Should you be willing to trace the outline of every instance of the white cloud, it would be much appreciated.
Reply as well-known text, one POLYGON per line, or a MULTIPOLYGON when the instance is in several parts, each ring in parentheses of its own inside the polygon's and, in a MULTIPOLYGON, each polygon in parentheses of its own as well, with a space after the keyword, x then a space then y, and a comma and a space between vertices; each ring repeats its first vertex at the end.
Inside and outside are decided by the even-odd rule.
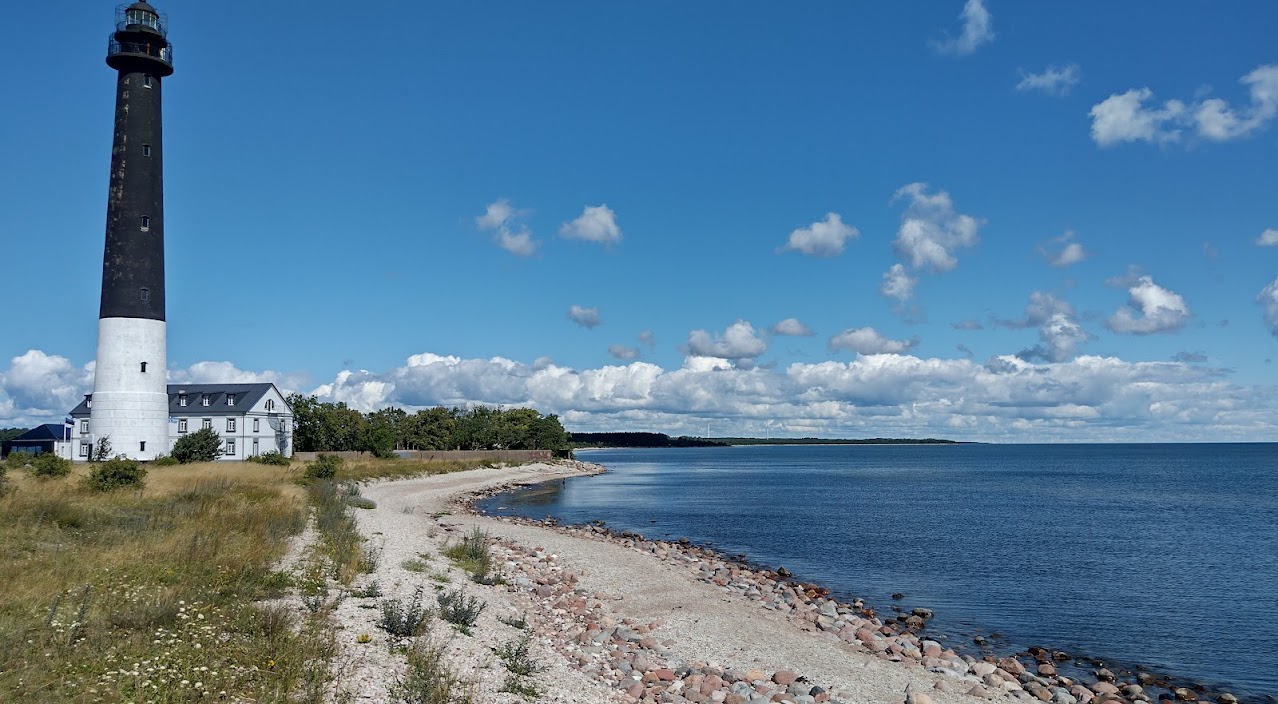
POLYGON ((1226 101, 1216 98, 1203 100, 1194 111, 1194 119, 1199 135, 1213 141, 1227 141, 1249 136, 1266 126, 1278 113, 1278 65, 1262 65, 1238 81, 1248 87, 1251 101, 1249 106, 1239 109, 1231 107, 1226 101))
POLYGON ((1264 309, 1263 318, 1266 326, 1274 336, 1278 336, 1278 276, 1276 279, 1260 291, 1256 300, 1261 304, 1264 309))
POLYGON ((567 315, 569 319, 578 325, 586 328, 591 329, 599 325, 601 321, 598 307, 585 307, 575 304, 570 307, 567 315))
POLYGON ((1073 241, 1076 235, 1073 231, 1066 231, 1062 236, 1051 239, 1039 246, 1039 251, 1052 267, 1063 268, 1081 262, 1088 258, 1090 254, 1080 243, 1073 241))
POLYGON ((956 212, 949 194, 943 190, 930 194, 926 183, 911 183, 897 190, 892 201, 904 199, 908 201, 894 244, 897 255, 908 261, 913 268, 947 272, 957 266, 955 250, 977 244, 980 221, 969 215, 956 212))
POLYGON ((613 357, 619 360, 629 361, 637 359, 640 354, 638 349, 619 344, 614 344, 609 346, 609 354, 613 357))
POLYGON ((815 222, 805 228, 796 229, 790 233, 788 242, 780 251, 796 251, 810 256, 829 257, 840 255, 844 251, 845 241, 859 237, 859 231, 854 227, 844 224, 839 214, 831 212, 827 214, 824 220, 815 222))
POLYGON ((960 14, 962 22, 962 31, 959 37, 933 43, 934 47, 942 53, 958 55, 967 55, 972 53, 980 46, 991 41, 996 37, 992 27, 992 17, 984 5, 983 0, 967 0, 960 14))
POLYGON ((891 354, 898 354, 908 351, 916 346, 919 342, 918 337, 907 340, 895 340, 884 337, 872 327, 864 327, 855 329, 850 329, 831 337, 828 344, 831 350, 846 350, 862 355, 891 354))
POLYGON ((1182 327, 1188 320, 1191 314, 1183 298, 1179 295, 1158 285, 1148 276, 1141 276, 1134 285, 1129 288, 1130 299, 1127 306, 1117 310, 1107 321, 1107 327, 1117 333, 1143 335, 1175 331, 1182 327))
POLYGON ((913 295, 918 279, 909 275, 902 264, 898 263, 890 267, 888 271, 883 274, 883 281, 879 291, 885 296, 896 299, 903 303, 909 300, 913 295))
POLYGON ((1179 141, 1184 129, 1191 129, 1199 138, 1220 142, 1249 137, 1266 127, 1278 113, 1278 65, 1261 65, 1239 80, 1248 88, 1250 103, 1243 107, 1234 107, 1221 98, 1208 98, 1189 104, 1179 100, 1168 100, 1159 107, 1148 107, 1144 104, 1154 96, 1150 88, 1132 89, 1120 94, 1114 94, 1091 108, 1090 115, 1093 120, 1091 134, 1095 142, 1102 147, 1124 142, 1142 141, 1159 144, 1179 141))
POLYGON ((1077 321, 1074 309, 1068 302, 1058 299, 1050 293, 1036 291, 1032 293, 1023 318, 1012 321, 998 321, 1001 326, 1016 328, 1038 327, 1040 343, 1018 353, 1018 357, 1032 361, 1065 362, 1077 355, 1079 345, 1094 339, 1077 321))
POLYGON ((561 236, 570 239, 575 239, 599 243, 607 245, 616 244, 622 240, 622 232, 616 221, 616 213, 605 204, 598 206, 585 206, 581 215, 575 219, 562 225, 560 231, 561 236))
POLYGON ((655 347, 655 340, 654 333, 650 330, 645 329, 639 333, 637 338, 640 343, 651 348, 655 347))
POLYGON ((967 319, 951 324, 951 327, 956 330, 983 330, 984 326, 978 321, 974 319, 967 319))
POLYGON ((242 370, 229 361, 201 361, 187 367, 168 370, 168 381, 173 384, 188 383, 273 383, 285 394, 305 387, 311 382, 306 374, 280 372, 269 370, 258 372, 242 370))
POLYGON ((758 334, 748 321, 739 320, 726 329, 722 335, 712 335, 704 330, 695 330, 691 332, 686 344, 689 354, 700 357, 710 357, 728 360, 748 360, 756 358, 766 352, 767 344, 758 334))
POLYGON ((1278 246, 1278 229, 1269 228, 1263 231, 1259 237, 1255 240, 1255 244, 1259 246, 1278 246))
POLYGON ((1143 141, 1153 143, 1173 142, 1179 140, 1181 131, 1173 126, 1184 117, 1186 110, 1184 103, 1174 100, 1168 101, 1159 109, 1146 108, 1144 103, 1154 95, 1149 88, 1129 90, 1121 94, 1115 94, 1092 107, 1089 113, 1093 120, 1091 131, 1092 139, 1102 147, 1124 142, 1143 141))
POLYGON ((527 213, 515 209, 508 200, 503 198, 488 205, 484 214, 475 218, 476 224, 482 231, 492 232, 494 240, 501 248, 517 256, 530 256, 536 253, 540 243, 533 239, 531 231, 520 221, 527 213))
MULTIPOLYGON (((504 358, 474 359, 424 353, 410 356, 404 365, 379 373, 346 370, 313 391, 324 401, 343 401, 363 411, 394 405, 411 410, 438 405, 489 405, 528 406, 560 415, 570 430, 649 430, 679 434, 695 434, 710 419, 727 434, 761 434, 764 421, 775 435, 939 437, 994 441, 1182 441, 1265 440, 1278 432, 1278 390, 1271 385, 1242 385, 1225 382, 1222 371, 1202 364, 1133 361, 1084 355, 1066 362, 1037 364, 1005 354, 983 364, 967 359, 921 358, 905 354, 870 354, 845 362, 798 363, 782 369, 743 368, 723 359, 689 357, 680 368, 668 370, 642 361, 579 370, 542 359, 530 365, 504 358)), ((81 368, 55 355, 34 351, 13 359, 0 374, 0 425, 30 426, 42 422, 56 422, 91 389, 91 364, 81 368), (51 412, 26 404, 54 405, 51 412), (63 386, 70 388, 47 397, 42 395, 63 386)), ((1278 283, 1266 287, 1265 299, 1278 309, 1278 283)), ((210 371, 217 367, 200 363, 188 369, 210 371)), ((231 367, 222 368, 233 375, 248 373, 231 367)))
POLYGON ((814 334, 811 329, 796 318, 787 318, 773 325, 771 331, 774 335, 789 336, 811 336, 814 334))
POLYGON ((1080 82, 1080 70, 1078 64, 1069 64, 1064 66, 1050 65, 1038 74, 1028 72, 1020 70, 1021 80, 1016 86, 1016 91, 1038 91, 1051 95, 1062 96, 1068 94, 1071 89, 1080 82))

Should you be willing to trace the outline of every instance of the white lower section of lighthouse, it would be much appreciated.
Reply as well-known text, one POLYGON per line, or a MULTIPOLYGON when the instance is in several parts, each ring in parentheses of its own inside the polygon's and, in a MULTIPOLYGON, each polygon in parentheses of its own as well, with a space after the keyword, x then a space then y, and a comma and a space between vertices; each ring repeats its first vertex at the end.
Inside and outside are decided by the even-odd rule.
POLYGON ((90 409, 90 431, 95 447, 105 438, 110 441, 110 456, 120 455, 139 460, 151 460, 169 451, 167 375, 166 322, 141 318, 104 318, 100 320, 94 386, 90 409))

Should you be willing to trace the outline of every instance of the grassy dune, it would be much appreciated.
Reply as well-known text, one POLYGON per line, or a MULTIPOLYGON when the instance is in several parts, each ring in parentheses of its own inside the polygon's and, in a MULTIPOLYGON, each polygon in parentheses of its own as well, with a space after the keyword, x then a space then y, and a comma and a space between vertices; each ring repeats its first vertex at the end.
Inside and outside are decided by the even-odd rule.
MULTIPOLYGON (((144 489, 94 493, 83 486, 84 466, 65 479, 39 480, 10 471, 8 494, 0 499, 0 701, 51 702, 321 701, 328 678, 331 643, 323 609, 299 618, 296 611, 258 603, 287 595, 304 576, 273 572, 293 536, 303 531, 312 508, 322 536, 312 563, 346 585, 370 557, 350 522, 335 482, 304 482, 302 465, 284 468, 245 463, 209 463, 150 469, 144 489)), ((337 481, 441 473, 471 468, 474 464, 371 460, 344 464, 337 481)))

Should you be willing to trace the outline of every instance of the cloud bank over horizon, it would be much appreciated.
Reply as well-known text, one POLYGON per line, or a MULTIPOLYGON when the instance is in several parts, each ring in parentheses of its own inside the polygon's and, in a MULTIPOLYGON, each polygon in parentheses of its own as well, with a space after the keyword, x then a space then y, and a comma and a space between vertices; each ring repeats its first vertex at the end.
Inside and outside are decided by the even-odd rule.
MULTIPOLYGON (((1000 355, 987 360, 924 358, 907 353, 912 343, 888 340, 869 328, 844 332, 845 349, 905 348, 907 352, 861 353, 851 360, 790 364, 782 368, 736 364, 737 360, 689 354, 680 368, 668 369, 644 360, 577 370, 543 358, 529 364, 501 357, 470 359, 427 352, 410 356, 403 365, 385 371, 343 370, 331 381, 316 385, 301 374, 243 371, 228 362, 202 362, 169 371, 171 382, 274 382, 286 392, 297 392, 368 411, 393 405, 411 410, 435 406, 529 406, 562 416, 567 429, 582 431, 642 430, 693 435, 712 421, 721 434, 842 437, 943 437, 961 440, 1004 442, 1208 441, 1270 439, 1278 428, 1278 394, 1273 386, 1245 386, 1229 382, 1228 371, 1205 366, 1201 355, 1187 355, 1182 361, 1130 362, 1112 357, 1082 355, 1063 361, 1036 362, 1028 358, 1063 355, 1000 355)), ((77 366, 64 357, 33 350, 12 359, 0 375, 0 427, 57 421, 92 388, 92 365, 77 366)), ((1025 327, 1041 321, 1046 330, 1069 313, 1050 297, 1039 296, 1022 322, 1025 327)), ((726 350, 758 337, 740 328, 709 342, 726 350)))

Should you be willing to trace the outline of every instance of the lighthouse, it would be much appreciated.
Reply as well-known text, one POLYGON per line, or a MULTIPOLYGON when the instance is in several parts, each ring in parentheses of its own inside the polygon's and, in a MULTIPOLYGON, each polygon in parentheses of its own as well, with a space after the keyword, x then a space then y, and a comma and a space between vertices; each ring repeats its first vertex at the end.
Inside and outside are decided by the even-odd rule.
POLYGON ((113 144, 111 158, 94 388, 89 401, 91 440, 96 444, 110 442, 111 454, 147 461, 168 452, 168 399, 167 388, 162 143, 162 82, 173 73, 173 51, 167 36, 166 17, 145 1, 118 8, 115 30, 109 37, 106 64, 117 72, 113 144))

